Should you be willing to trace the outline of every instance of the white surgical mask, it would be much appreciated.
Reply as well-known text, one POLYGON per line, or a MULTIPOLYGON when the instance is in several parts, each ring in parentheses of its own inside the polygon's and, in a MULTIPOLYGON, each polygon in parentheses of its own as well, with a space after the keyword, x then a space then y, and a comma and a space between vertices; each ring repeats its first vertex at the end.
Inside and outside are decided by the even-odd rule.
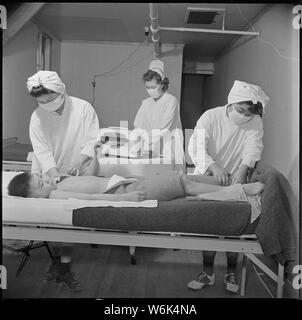
POLYGON ((233 107, 232 111, 228 113, 229 118, 234 124, 239 125, 244 123, 252 119, 254 117, 252 116, 246 116, 240 113, 233 107))
POLYGON ((46 103, 38 103, 39 107, 40 107, 49 112, 51 112, 55 111, 60 108, 63 104, 65 96, 66 95, 60 94, 58 97, 51 101, 46 103))
POLYGON ((161 92, 160 85, 159 87, 152 89, 146 89, 150 97, 154 98, 152 99, 158 99, 162 94, 162 90, 161 92))

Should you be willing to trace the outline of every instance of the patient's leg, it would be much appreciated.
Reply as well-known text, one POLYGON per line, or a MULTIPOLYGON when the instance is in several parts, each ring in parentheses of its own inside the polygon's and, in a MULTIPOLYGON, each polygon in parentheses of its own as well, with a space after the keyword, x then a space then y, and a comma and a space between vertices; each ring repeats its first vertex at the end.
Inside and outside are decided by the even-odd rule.
POLYGON ((95 154, 93 158, 90 162, 89 165, 86 169, 84 174, 82 175, 89 176, 99 176, 101 175, 101 171, 99 163, 96 155, 95 154))
MULTIPOLYGON (((223 187, 225 186, 212 185, 203 183, 199 183, 189 180, 186 176, 182 175, 183 176, 180 176, 183 186, 187 195, 196 195, 220 191, 222 194, 226 193, 229 195, 233 193, 238 193, 238 189, 236 185, 234 185, 223 187)), ((257 183, 243 184, 242 187, 243 189, 248 196, 252 196, 262 192, 265 185, 260 182, 255 182, 257 183)))
POLYGON ((187 179, 196 182, 201 183, 214 185, 218 185, 217 180, 213 177, 215 176, 201 175, 185 175, 187 179))
POLYGON ((189 195, 198 195, 203 193, 207 193, 214 192, 220 190, 224 188, 223 186, 214 185, 210 184, 196 182, 189 179, 185 175, 181 175, 180 178, 186 194, 189 195))

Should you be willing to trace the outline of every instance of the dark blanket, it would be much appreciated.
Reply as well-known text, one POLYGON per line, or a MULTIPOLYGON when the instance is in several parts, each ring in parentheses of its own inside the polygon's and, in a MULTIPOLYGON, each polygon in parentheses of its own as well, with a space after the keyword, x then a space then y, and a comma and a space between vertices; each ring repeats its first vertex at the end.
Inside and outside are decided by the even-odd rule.
POLYGON ((103 229, 109 229, 127 231, 146 231, 192 233, 237 236, 245 233, 250 220, 250 207, 248 203, 227 202, 217 201, 188 201, 183 198, 167 201, 158 201, 158 207, 153 208, 105 207, 92 208, 94 207, 77 209, 73 211, 73 225, 76 226, 103 229))
POLYGON ((251 178, 251 182, 259 181, 265 184, 264 190, 261 197, 262 213, 255 231, 265 255, 274 255, 282 265, 286 261, 295 260, 296 243, 293 222, 293 218, 291 208, 287 194, 290 186, 287 180, 279 171, 272 167, 267 165, 263 162, 259 161, 251 178))

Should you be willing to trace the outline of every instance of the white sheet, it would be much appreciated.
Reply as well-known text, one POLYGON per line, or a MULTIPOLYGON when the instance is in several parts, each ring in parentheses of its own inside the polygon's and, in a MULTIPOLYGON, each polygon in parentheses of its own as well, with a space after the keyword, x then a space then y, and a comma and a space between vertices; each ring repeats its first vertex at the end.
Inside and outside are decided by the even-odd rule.
POLYGON ((107 201, 103 200, 95 201, 87 200, 71 199, 70 198, 69 203, 64 204, 64 210, 72 210, 85 207, 137 207, 146 207, 148 208, 157 207, 159 201, 155 200, 147 200, 139 202, 129 201, 107 201))
POLYGON ((157 200, 149 200, 140 202, 120 201, 113 202, 107 201, 93 201, 73 199, 66 200, 56 199, 41 199, 10 197, 3 197, 3 222, 15 222, 52 224, 67 225, 72 225, 72 210, 85 207, 157 207, 157 200))
POLYGON ((72 225, 72 210, 64 210, 64 204, 70 200, 45 199, 41 199, 10 197, 3 197, 3 207, 2 216, 3 222, 14 222, 39 223, 61 224, 64 225, 72 225))

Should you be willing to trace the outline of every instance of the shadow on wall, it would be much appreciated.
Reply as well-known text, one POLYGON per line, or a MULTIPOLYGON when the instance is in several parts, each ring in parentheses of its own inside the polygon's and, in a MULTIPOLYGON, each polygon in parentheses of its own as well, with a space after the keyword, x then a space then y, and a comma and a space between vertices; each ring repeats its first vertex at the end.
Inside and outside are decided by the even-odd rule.
POLYGON ((295 186, 293 187, 298 189, 294 191, 296 198, 297 199, 298 199, 299 191, 299 155, 296 155, 290 167, 290 170, 288 175, 288 179, 291 183, 292 186, 295 186))
POLYGON ((161 47, 161 57, 159 59, 166 57, 172 56, 171 57, 177 56, 182 54, 183 50, 183 48, 179 46, 175 46, 174 48, 167 48, 161 47))
MULTIPOLYGON (((286 195, 289 201, 289 205, 292 212, 294 221, 293 222, 294 226, 295 236, 298 242, 300 230, 299 229, 299 219, 301 218, 299 215, 299 161, 299 155, 296 155, 290 167, 290 171, 288 175, 288 182, 289 182, 287 187, 285 190, 286 195)), ((297 253, 297 255, 299 250, 298 248, 297 253)))

